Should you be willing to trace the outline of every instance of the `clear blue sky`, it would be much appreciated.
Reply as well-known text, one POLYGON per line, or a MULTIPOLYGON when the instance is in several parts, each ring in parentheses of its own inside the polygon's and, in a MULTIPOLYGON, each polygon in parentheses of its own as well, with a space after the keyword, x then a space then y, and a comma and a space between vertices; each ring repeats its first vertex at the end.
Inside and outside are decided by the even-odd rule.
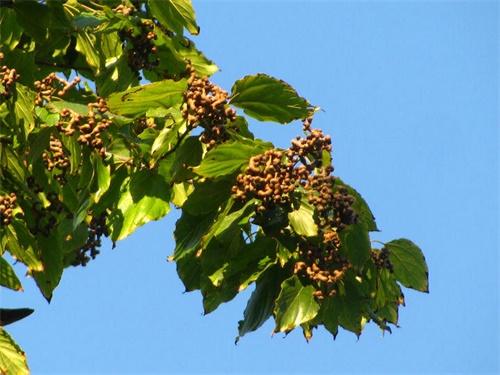
MULTIPOLYGON (((68 269, 49 306, 28 279, 24 282, 26 291, 21 295, 2 290, 2 305, 35 307, 36 314, 8 328, 28 353, 33 374, 184 373, 426 373, 497 373, 499 352, 498 171, 498 70, 499 63, 498 2, 439 2, 325 2, 305 1, 243 2, 194 1, 202 32, 197 44, 222 67, 213 80, 230 90, 233 81, 249 73, 266 72, 289 82, 310 101, 324 109, 315 122, 333 136, 336 173, 356 187, 369 201, 382 232, 373 237, 382 241, 405 236, 422 246, 430 268, 430 295, 406 291, 407 307, 400 312, 400 328, 383 337, 377 327, 368 327, 358 341, 354 335, 341 331, 336 341, 320 329, 308 345, 298 331, 283 339, 279 334, 271 338, 272 321, 234 346, 236 329, 250 291, 204 318, 199 293, 184 294, 173 265, 165 262, 173 247, 172 232, 177 214, 146 226, 111 250, 109 243, 87 268, 68 269)), ((252 131, 284 147, 300 130, 300 125, 284 126, 254 123, 252 131)))

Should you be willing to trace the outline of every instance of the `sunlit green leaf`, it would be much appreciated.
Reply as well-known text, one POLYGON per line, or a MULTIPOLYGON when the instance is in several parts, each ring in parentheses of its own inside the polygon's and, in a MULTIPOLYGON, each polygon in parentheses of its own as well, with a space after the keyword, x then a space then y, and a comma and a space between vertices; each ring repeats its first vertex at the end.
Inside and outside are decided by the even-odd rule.
POLYGON ((161 108, 180 107, 183 99, 183 93, 187 87, 187 80, 181 80, 177 81, 169 80, 165 80, 137 87, 134 87, 123 92, 112 94, 108 99, 108 104, 111 111, 115 114, 126 116, 132 116, 137 117, 144 114, 152 107, 161 108))
POLYGON ((170 210, 169 204, 171 191, 170 187, 160 175, 146 171, 141 171, 132 176, 127 190, 123 192, 118 203, 118 208, 111 219, 112 227, 112 239, 115 241, 123 239, 135 231, 136 229, 150 221, 159 219, 165 216, 170 210))
POLYGON ((253 156, 263 152, 268 148, 263 145, 257 144, 253 146, 239 142, 228 142, 230 143, 225 143, 209 151, 205 156, 199 167, 194 169, 197 174, 206 177, 217 177, 230 174, 235 172, 248 163, 249 159, 253 156))
POLYGON ((425 292, 429 292, 428 277, 428 270, 424 255, 423 254, 419 247, 409 240, 405 239, 397 239, 385 244, 385 246, 389 251, 389 257, 394 269, 394 275, 399 282, 406 287, 425 292))
POLYGON ((25 354, 19 346, 15 342, 11 337, 4 329, 0 327, 0 372, 5 374, 20 375, 28 375, 29 371, 27 363, 25 354))
POLYGON ((264 74, 258 74, 251 76, 247 76, 235 82, 232 88, 231 99, 231 104, 244 110, 246 114, 262 121, 273 121, 281 123, 286 123, 307 117, 309 113, 313 108, 304 98, 300 97, 297 93, 290 85, 283 81, 264 74))
POLYGON ((318 229, 313 217, 314 213, 314 208, 310 205, 307 202, 303 201, 298 209, 293 211, 288 214, 288 218, 291 226, 296 233, 302 236, 311 237, 317 235, 318 229))
POLYGON ((286 280, 281 285, 281 290, 275 304, 274 313, 276 324, 275 332, 288 332, 301 324, 314 318, 317 314, 320 308, 313 295, 315 290, 313 286, 304 286, 298 277, 294 275, 286 280))
POLYGON ((192 6, 191 0, 148 0, 148 4, 150 8, 152 15, 158 19, 163 25, 180 35, 181 35, 184 27, 191 33, 195 35, 199 33, 199 28, 196 23, 194 10, 192 6))
POLYGON ((23 290, 20 282, 12 267, 4 258, 0 256, 0 285, 10 289, 18 291, 23 290))

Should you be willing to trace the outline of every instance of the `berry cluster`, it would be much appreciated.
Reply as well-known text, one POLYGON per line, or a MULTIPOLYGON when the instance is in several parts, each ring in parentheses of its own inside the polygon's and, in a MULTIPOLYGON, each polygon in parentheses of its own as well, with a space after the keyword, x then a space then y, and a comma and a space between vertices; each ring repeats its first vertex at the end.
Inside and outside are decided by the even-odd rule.
POLYGON ((100 156, 104 158, 106 154, 106 151, 102 137, 102 132, 108 128, 112 124, 111 120, 103 117, 103 114, 109 110, 104 99, 98 98, 98 101, 88 104, 88 116, 82 116, 68 109, 63 109, 60 114, 61 115, 60 120, 56 126, 60 132, 68 136, 72 136, 77 129, 79 133, 77 141, 81 144, 92 148, 98 152, 100 156))
POLYGON ((285 153, 279 150, 273 149, 251 158, 248 167, 245 172, 237 176, 236 184, 232 187, 232 192, 236 200, 245 201, 255 197, 260 200, 260 204, 256 207, 257 212, 261 212, 272 209, 277 205, 284 206, 289 208, 291 204, 291 195, 297 186, 297 182, 307 171, 304 169, 295 169, 292 163, 288 161, 285 162, 285 153))
POLYGON ((12 221, 13 215, 13 211, 16 206, 17 197, 15 193, 11 193, 7 195, 0 195, 0 226, 5 226, 9 225, 12 221))
POLYGON ((115 8, 112 10, 115 12, 121 14, 125 16, 128 16, 134 12, 135 12, 135 8, 133 7, 122 4, 120 4, 115 8))
POLYGON ((73 81, 69 82, 57 76, 56 73, 51 73, 40 81, 34 81, 35 91, 36 91, 35 102, 36 105, 40 106, 47 102, 50 102, 54 95, 60 96, 64 96, 69 90, 77 85, 80 81, 80 77, 75 77, 73 81))
MULTIPOLYGON (((19 79, 20 75, 16 73, 16 69, 7 67, 8 66, 4 65, 0 67, 0 82, 3 87, 3 91, 0 93, 0 97, 6 99, 10 97, 12 93, 12 89, 16 81, 19 79)), ((0 51, 0 61, 3 60, 4 56, 0 51)))
POLYGON ((120 33, 121 38, 129 45, 128 52, 128 64, 135 72, 144 69, 150 70, 158 66, 160 61, 158 57, 151 57, 158 52, 154 42, 158 37, 154 31, 155 24, 150 20, 141 20, 140 25, 140 32, 136 35, 133 29, 122 30, 120 33))
POLYGON ((144 130, 148 129, 152 129, 156 128, 156 125, 153 118, 148 118, 144 116, 136 119, 133 124, 133 130, 136 135, 137 135, 143 132, 144 130))
POLYGON ((100 98, 96 103, 89 103, 88 106, 89 111, 87 118, 87 122, 80 126, 79 129, 80 134, 78 138, 79 143, 90 147, 97 151, 100 156, 104 158, 106 153, 105 147, 102 138, 101 133, 109 127, 112 123, 111 119, 101 118, 103 117, 97 118, 94 109, 95 107, 101 115, 102 114, 109 110, 104 99, 100 98))
POLYGON ((187 70, 189 75, 188 84, 188 88, 184 95, 184 103, 182 109, 183 116, 187 121, 189 127, 193 128, 198 125, 204 128, 199 141, 206 143, 209 149, 217 144, 229 139, 224 127, 228 121, 230 122, 236 120, 236 112, 231 108, 227 106, 228 100, 228 93, 218 86, 212 83, 205 77, 198 77, 195 72, 194 68, 188 65, 187 70))
POLYGON ((70 161, 68 157, 64 151, 62 142, 57 138, 51 135, 49 145, 49 149, 43 152, 42 157, 44 161, 45 166, 49 172, 50 171, 57 169, 61 171, 61 173, 55 176, 56 180, 62 183, 65 181, 65 175, 67 170, 70 166, 70 161))
POLYGON ((393 270, 393 266, 389 258, 389 250, 385 247, 380 250, 372 250, 371 255, 372 260, 377 268, 380 269, 386 269, 390 271, 392 274, 393 270))
POLYGON ((97 217, 92 217, 91 221, 88 228, 88 237, 86 243, 76 251, 76 257, 72 265, 75 266, 81 265, 82 266, 86 266, 90 259, 94 259, 99 253, 98 249, 101 245, 101 240, 102 236, 108 237, 109 233, 106 224, 106 214, 104 213, 97 217))
POLYGON ((332 296, 336 294, 336 283, 341 280, 345 273, 351 266, 345 259, 338 254, 337 247, 329 245, 323 247, 304 242, 299 247, 299 260, 294 265, 294 273, 308 278, 312 283, 316 285, 316 290, 314 294, 317 299, 322 299, 327 296, 332 296))
POLYGON ((315 207, 315 220, 318 225, 320 243, 301 239, 294 267, 294 272, 310 280, 316 287, 316 298, 321 299, 335 294, 337 283, 351 266, 339 253, 341 243, 338 233, 347 226, 356 222, 356 215, 352 207, 354 199, 345 188, 334 189, 333 166, 324 164, 325 154, 331 154, 331 137, 323 135, 321 130, 311 129, 311 118, 307 118, 304 122, 305 138, 298 137, 292 141, 291 147, 283 151, 274 149, 251 158, 245 172, 238 175, 232 190, 234 198, 241 201, 258 198, 260 203, 257 207, 257 213, 273 210, 277 205, 289 213, 292 209, 293 192, 299 188, 304 190, 310 204, 315 207))

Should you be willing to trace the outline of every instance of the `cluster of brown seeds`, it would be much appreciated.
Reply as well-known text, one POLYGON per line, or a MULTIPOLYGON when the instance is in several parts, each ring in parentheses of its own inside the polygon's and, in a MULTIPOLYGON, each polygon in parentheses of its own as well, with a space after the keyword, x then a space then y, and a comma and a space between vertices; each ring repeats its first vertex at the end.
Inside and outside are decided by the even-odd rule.
POLYGON ((330 136, 324 136, 321 130, 311 129, 311 117, 304 120, 304 131, 307 137, 294 139, 290 148, 286 150, 270 150, 251 158, 247 170, 237 176, 236 183, 232 189, 233 197, 241 202, 257 197, 260 202, 256 211, 261 212, 280 206, 289 212, 292 208, 293 192, 300 187, 307 193, 308 202, 315 207, 315 220, 318 225, 320 244, 304 240, 299 247, 297 261, 294 266, 294 272, 309 279, 317 288, 315 295, 318 299, 335 294, 337 283, 351 266, 348 261, 339 255, 340 241, 338 233, 347 226, 356 222, 356 215, 352 207, 355 199, 343 188, 334 190, 333 166, 324 164, 325 153, 330 154, 332 149, 330 136))
POLYGON ((318 299, 322 299, 327 296, 332 296, 336 294, 336 286, 338 281, 342 279, 345 273, 352 265, 339 255, 337 247, 328 245, 323 247, 304 242, 299 247, 299 260, 294 265, 294 273, 307 278, 316 286, 316 290, 313 295, 318 299))
POLYGON ((82 266, 86 266, 90 259, 94 259, 100 252, 98 248, 101 246, 101 239, 103 236, 108 237, 109 233, 106 224, 106 214, 104 213, 97 217, 92 217, 91 221, 88 228, 88 237, 86 242, 83 246, 78 249, 76 253, 76 257, 72 265, 75 266, 81 265, 82 266))
POLYGON ((70 166, 70 161, 64 150, 62 142, 57 138, 51 135, 48 150, 44 151, 42 155, 46 169, 49 171, 56 169, 58 169, 61 173, 55 176, 56 180, 62 183, 65 181, 65 175, 67 170, 70 166))
POLYGON ((40 81, 35 81, 34 84, 36 93, 35 100, 35 104, 40 106, 47 102, 51 101, 53 95, 64 96, 69 90, 77 85, 80 81, 80 77, 76 77, 70 82, 67 81, 57 76, 56 73, 51 73, 40 81))
POLYGON ((17 197, 15 193, 11 193, 7 195, 0 195, 0 226, 5 226, 9 225, 12 221, 13 215, 13 211, 16 206, 17 197))
POLYGON ((135 11, 135 8, 131 6, 128 6, 123 4, 119 4, 116 8, 113 9, 114 12, 121 14, 125 16, 129 16, 131 14, 135 11))
POLYGON ((184 103, 182 109, 183 116, 187 121, 189 127, 193 128, 198 125, 204 128, 200 138, 200 141, 206 144, 210 148, 227 140, 228 136, 224 127, 226 123, 236 120, 236 112, 231 108, 227 106, 228 100, 228 93, 218 86, 209 81, 207 77, 198 77, 194 69, 188 64, 187 71, 189 75, 188 84, 188 88, 184 95, 184 103))
POLYGON ((80 133, 77 140, 80 144, 90 147, 98 152, 101 157, 105 157, 106 151, 102 137, 102 132, 108 128, 112 124, 111 120, 103 117, 103 114, 109 110, 104 99, 98 98, 97 102, 89 103, 88 106, 88 112, 87 116, 82 116, 68 109, 63 109, 60 114, 61 115, 60 120, 56 126, 60 132, 68 136, 72 136, 76 130, 80 133))
POLYGON ((128 64, 136 72, 144 69, 149 70, 158 66, 160 61, 159 58, 154 56, 158 52, 154 42, 158 37, 154 31, 155 24, 150 20, 141 20, 140 25, 140 32, 136 35, 133 29, 122 30, 120 33, 121 38, 129 45, 128 52, 128 64))
POLYGON ((306 173, 306 170, 299 171, 293 167, 292 163, 285 161, 285 153, 279 150, 273 149, 251 158, 248 167, 244 173, 238 175, 236 183, 231 190, 236 200, 246 201, 255 197, 259 199, 261 203, 256 207, 257 212, 261 212, 272 209, 277 205, 290 207, 291 201, 291 195, 296 188, 300 173, 306 173))
POLYGON ((377 268, 380 269, 386 269, 390 271, 392 274, 393 270, 393 266, 389 258, 389 250, 385 247, 380 250, 372 250, 371 255, 372 260, 377 268))
MULTIPOLYGON (((0 82, 3 87, 3 91, 0 94, 1 98, 7 99, 11 96, 13 87, 14 87, 16 81, 19 79, 20 75, 16 71, 16 69, 7 67, 8 66, 4 65, 0 67, 0 82)), ((3 60, 4 56, 0 51, 0 61, 3 60)))
POLYGON ((295 161, 299 160, 304 163, 306 156, 310 163, 305 162, 312 168, 321 167, 322 155, 324 151, 330 153, 332 149, 331 142, 331 137, 323 134, 323 132, 319 129, 311 129, 312 118, 307 118, 304 122, 303 130, 307 134, 305 138, 298 137, 291 142, 292 144, 288 152, 289 158, 295 161))
POLYGON ((133 124, 133 129, 134 133, 138 135, 147 129, 152 129, 156 128, 156 124, 153 118, 148 118, 144 116, 136 119, 133 124))

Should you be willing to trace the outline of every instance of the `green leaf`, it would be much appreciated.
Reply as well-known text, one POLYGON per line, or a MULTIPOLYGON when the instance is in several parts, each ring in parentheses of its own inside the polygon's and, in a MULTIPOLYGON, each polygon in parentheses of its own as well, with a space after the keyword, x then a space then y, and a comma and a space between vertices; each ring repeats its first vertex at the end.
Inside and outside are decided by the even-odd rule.
POLYGON ((275 261, 277 244, 275 240, 268 237, 259 237, 255 242, 245 246, 236 246, 237 250, 233 250, 233 254, 231 258, 226 260, 223 266, 214 272, 209 278, 216 287, 226 284, 231 285, 239 291, 246 289, 251 283, 255 281, 271 266, 276 263, 275 261))
POLYGON ((256 282, 256 286, 248 302, 244 312, 244 319, 239 321, 238 326, 238 337, 236 338, 236 342, 247 333, 254 331, 264 324, 272 315, 275 301, 278 296, 281 289, 281 283, 283 279, 283 272, 279 267, 275 267, 264 273, 260 279, 256 282))
POLYGON ((203 182, 199 182, 193 185, 194 189, 182 207, 184 211, 192 215, 203 215, 218 209, 222 204, 230 198, 232 181, 228 179, 220 179, 218 180, 207 180, 203 182))
POLYGON ((216 147, 208 152, 198 168, 193 169, 198 174, 205 177, 217 177, 234 173, 244 165, 246 165, 251 157, 261 153, 270 148, 267 144, 258 144, 252 145, 239 142, 228 142, 216 147))
POLYGON ((246 114, 261 121, 272 121, 280 123, 288 123, 294 120, 305 118, 313 108, 310 105, 304 98, 300 97, 290 85, 283 81, 264 74, 258 74, 251 76, 247 76, 235 82, 232 88, 231 100, 231 104, 244 110, 246 114))
POLYGON ((367 203, 361 195, 353 188, 347 184, 342 181, 339 177, 335 177, 333 189, 335 191, 337 191, 341 188, 345 188, 349 194, 355 198, 355 201, 353 205, 354 210, 358 216, 358 223, 362 224, 366 227, 368 231, 378 231, 375 219, 367 203))
POLYGON ((294 231, 299 235, 308 237, 312 237, 318 235, 318 228, 315 222, 313 217, 314 213, 314 208, 306 202, 302 200, 300 207, 296 210, 289 213, 288 216, 289 222, 294 231))
POLYGON ((397 239, 385 244, 385 246, 389 251, 389 259, 394 269, 394 275, 399 282, 406 287, 423 292, 429 292, 428 273, 428 268, 423 254, 419 247, 409 240, 405 239, 397 239))
POLYGON ((105 21, 105 17, 98 17, 97 18, 96 13, 82 12, 73 18, 72 23, 72 24, 77 30, 81 30, 88 27, 94 27, 99 25, 105 21))
POLYGON ((362 224, 355 224, 347 226, 347 227, 338 233, 341 241, 341 246, 340 250, 343 255, 347 257, 354 267, 361 268, 370 257, 371 246, 368 231, 362 224))
POLYGON ((7 8, 2 8, 2 11, 0 13, 0 44, 11 50, 14 49, 19 42, 21 38, 23 31, 22 27, 18 23, 16 18, 16 14, 14 10, 7 8))
POLYGON ((19 291, 23 290, 22 286, 13 269, 9 263, 2 257, 0 255, 0 285, 13 290, 19 291))
POLYGON ((276 324, 275 332, 288 332, 301 324, 311 320, 316 316, 320 308, 313 295, 315 290, 313 286, 304 286, 296 275, 285 280, 281 285, 281 290, 275 304, 274 313, 276 324))
POLYGON ((194 10, 192 6, 191 0, 148 0, 148 4, 150 8, 152 15, 159 20, 159 22, 179 35, 181 35, 184 27, 192 34, 196 36, 199 32, 199 28, 196 23, 194 10))
POLYGON ((4 329, 0 327, 0 373, 6 374, 19 375, 29 375, 29 371, 27 363, 25 354, 19 346, 15 342, 11 337, 4 329))
POLYGON ((176 243, 174 253, 171 259, 177 261, 181 259, 185 256, 198 250, 202 239, 213 223, 215 214, 211 213, 201 216, 197 216, 189 215, 187 212, 183 211, 181 218, 177 221, 174 236, 176 243))
POLYGON ((339 321, 339 317, 338 298, 332 297, 327 297, 322 301, 320 310, 319 315, 323 324, 328 331, 332 334, 335 339, 338 333, 339 321))
POLYGON ((63 251, 58 232, 53 233, 49 238, 42 235, 38 236, 37 241, 39 247, 41 251, 41 256, 43 264, 43 272, 32 272, 33 276, 41 292, 48 302, 50 302, 54 290, 58 285, 61 279, 64 267, 63 260, 63 251))
POLYGON ((30 315, 35 311, 29 308, 18 308, 12 309, 4 308, 0 308, 0 326, 4 326, 8 325, 25 318, 30 315))
POLYGON ((110 167, 105 165, 100 157, 96 157, 94 160, 97 177, 97 181, 98 189, 95 193, 95 200, 97 203, 100 199, 108 189, 110 185, 111 179, 110 167))
POLYGON ((151 108, 163 108, 180 107, 183 99, 183 94, 187 87, 187 81, 184 79, 179 81, 165 80, 149 84, 131 88, 123 92, 113 94, 109 97, 107 102, 110 109, 114 114, 137 117, 145 114, 151 108))
POLYGON ((36 247, 35 239, 26 227, 24 222, 16 218, 15 218, 7 229, 8 238, 7 243, 7 247, 12 256, 26 265, 29 271, 43 271, 44 267, 39 255, 35 252, 34 247, 36 247))
POLYGON ((117 241, 123 239, 132 233, 141 226, 152 220, 158 220, 166 215, 170 210, 169 200, 170 202, 171 189, 167 182, 159 175, 150 171, 141 171, 132 175, 128 188, 122 195, 118 203, 117 211, 113 214, 110 220, 112 227, 112 240, 117 241))
POLYGON ((96 75, 100 73, 101 67, 100 57, 98 49, 96 48, 97 40, 96 35, 89 32, 82 31, 77 33, 76 40, 76 49, 85 59, 88 65, 92 68, 96 75))
POLYGON ((24 126, 24 136, 26 137, 35 125, 34 110, 34 103, 35 95, 31 90, 24 86, 20 84, 16 84, 17 98, 15 105, 15 110, 16 120, 18 121, 18 125, 23 124, 24 126))

